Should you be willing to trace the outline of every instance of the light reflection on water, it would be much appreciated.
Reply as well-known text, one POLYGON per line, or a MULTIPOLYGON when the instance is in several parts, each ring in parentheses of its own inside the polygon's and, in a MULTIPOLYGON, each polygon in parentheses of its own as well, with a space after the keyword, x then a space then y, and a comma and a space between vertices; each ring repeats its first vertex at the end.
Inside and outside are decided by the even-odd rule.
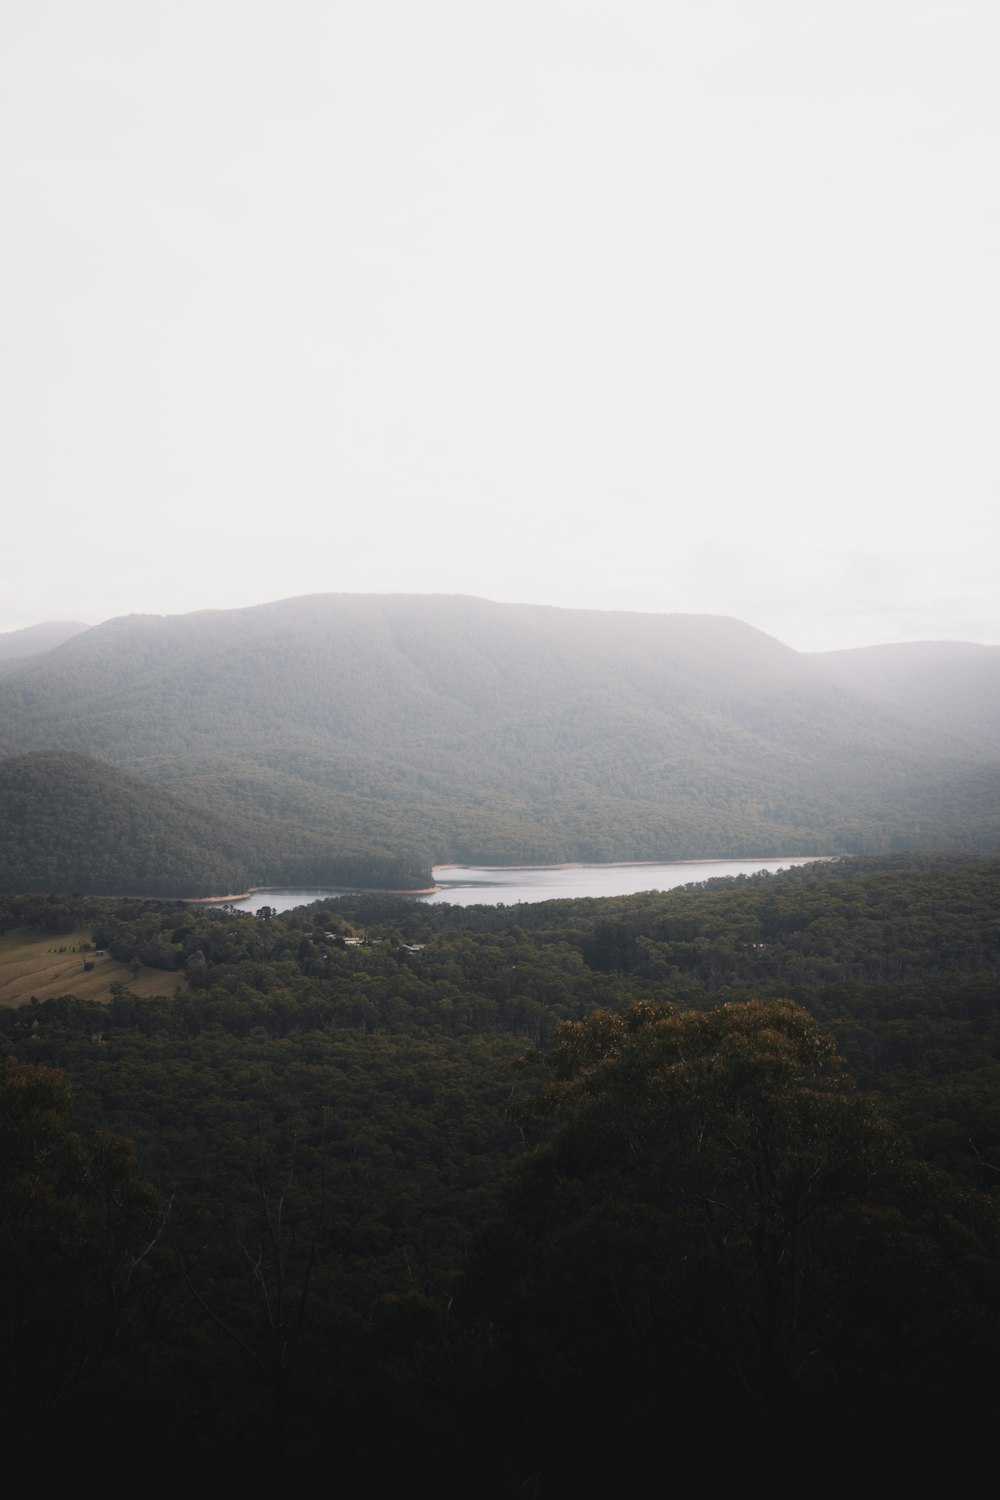
MULTIPOLYGON (((630 865, 607 865, 497 869, 449 866, 434 869, 438 892, 413 898, 427 903, 478 904, 511 904, 558 899, 627 895, 650 890, 664 890, 717 877, 771 871, 811 862, 810 857, 787 857, 783 858, 714 860, 630 865)), ((279 912, 308 903, 349 893, 344 888, 262 890, 230 903, 235 909, 253 912, 266 905, 279 912)))

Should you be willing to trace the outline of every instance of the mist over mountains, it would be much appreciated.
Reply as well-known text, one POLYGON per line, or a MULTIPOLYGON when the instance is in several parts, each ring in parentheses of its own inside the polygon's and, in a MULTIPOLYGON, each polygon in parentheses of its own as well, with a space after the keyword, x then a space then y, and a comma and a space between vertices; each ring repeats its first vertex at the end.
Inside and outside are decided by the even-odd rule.
POLYGON ((238 610, 116 618, 6 666, 0 687, 0 887, 194 895, 272 884, 428 885, 433 862, 503 864, 880 851, 916 847, 1000 848, 1000 648, 939 642, 804 656, 738 620, 710 616, 610 613, 500 604, 465 597, 318 595, 238 610))
POLYGON ((6 671, 11 663, 24 661, 28 658, 51 650, 66 640, 90 628, 83 623, 64 621, 48 621, 17 630, 0 633, 0 671, 6 671))

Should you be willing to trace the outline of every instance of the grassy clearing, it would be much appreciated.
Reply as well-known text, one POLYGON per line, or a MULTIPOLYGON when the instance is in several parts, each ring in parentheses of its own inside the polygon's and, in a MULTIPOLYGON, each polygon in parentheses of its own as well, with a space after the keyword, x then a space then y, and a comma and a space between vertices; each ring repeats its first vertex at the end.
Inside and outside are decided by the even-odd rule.
POLYGON ((111 985, 125 983, 132 993, 142 998, 172 994, 180 978, 176 973, 143 968, 133 980, 128 967, 109 956, 78 952, 80 942, 90 941, 86 933, 74 932, 57 935, 14 930, 0 937, 0 1006, 15 1006, 26 1003, 34 996, 40 1000, 69 994, 103 1002, 111 999, 111 985), (85 961, 95 966, 88 972, 83 969, 85 961))

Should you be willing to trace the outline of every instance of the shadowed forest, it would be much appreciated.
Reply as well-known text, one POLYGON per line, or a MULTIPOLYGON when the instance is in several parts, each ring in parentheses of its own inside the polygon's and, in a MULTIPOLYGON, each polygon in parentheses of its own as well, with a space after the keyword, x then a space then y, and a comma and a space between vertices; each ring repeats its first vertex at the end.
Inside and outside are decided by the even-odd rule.
POLYGON ((312 1493, 324 1475, 373 1496, 425 1484, 439 1493, 562 1496, 644 1483, 651 1467, 684 1484, 761 1473, 788 1487, 821 1465, 827 1478, 958 1476, 988 1450, 1000 1396, 1000 1045, 998 860, 942 855, 861 858, 628 898, 472 908, 422 906, 391 895, 361 896, 255 916, 174 904, 35 895, 0 898, 0 921, 8 934, 78 931, 136 974, 162 976, 160 998, 139 998, 122 982, 104 1006, 69 994, 2 1012, 3 1415, 28 1442, 59 1436, 113 1488, 139 1484, 153 1451, 166 1478, 238 1484, 251 1493, 312 1493))

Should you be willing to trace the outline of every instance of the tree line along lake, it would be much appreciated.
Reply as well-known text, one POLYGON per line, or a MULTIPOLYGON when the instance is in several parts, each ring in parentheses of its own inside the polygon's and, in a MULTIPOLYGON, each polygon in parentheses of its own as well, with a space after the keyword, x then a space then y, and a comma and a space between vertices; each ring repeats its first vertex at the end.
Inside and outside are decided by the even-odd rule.
MULTIPOLYGON (((665 890, 718 877, 728 877, 782 869, 832 857, 819 855, 769 858, 712 859, 657 863, 503 867, 434 866, 435 890, 413 894, 415 900, 429 903, 512 905, 524 902, 628 895, 650 890, 665 890)), ((277 913, 321 899, 353 893, 347 888, 306 888, 259 889, 226 902, 236 910, 254 912, 266 906, 277 913)))

